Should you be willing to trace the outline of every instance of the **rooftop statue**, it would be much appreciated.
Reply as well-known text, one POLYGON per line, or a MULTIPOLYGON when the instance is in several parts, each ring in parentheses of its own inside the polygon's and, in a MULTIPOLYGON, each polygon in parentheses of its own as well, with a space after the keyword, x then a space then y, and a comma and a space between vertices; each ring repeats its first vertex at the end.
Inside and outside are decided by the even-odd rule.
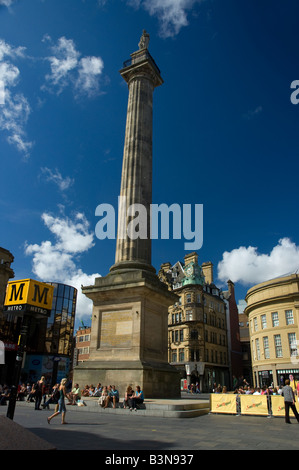
POLYGON ((140 39, 140 41, 138 45, 140 50, 143 49, 147 49, 149 44, 150 36, 146 31, 147 30, 143 30, 143 33, 140 39))

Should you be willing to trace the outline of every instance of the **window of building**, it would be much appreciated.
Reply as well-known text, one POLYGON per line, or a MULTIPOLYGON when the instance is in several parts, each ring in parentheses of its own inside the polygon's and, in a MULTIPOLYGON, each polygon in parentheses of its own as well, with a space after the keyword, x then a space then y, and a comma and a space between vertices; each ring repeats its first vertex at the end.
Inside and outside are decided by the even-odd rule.
POLYGON ((290 352, 290 356, 296 356, 298 355, 297 346, 296 333, 290 333, 289 332, 288 337, 290 352))
POLYGON ((186 294, 186 303, 191 303, 191 294, 186 294))
POLYGON ((198 338, 198 331, 196 330, 191 330, 190 336, 192 340, 197 340, 198 338))
POLYGON ((267 337, 263 337, 264 353, 264 355, 265 359, 269 359, 270 358, 270 354, 269 345, 268 337, 266 336, 267 337))
POLYGON ((205 349, 205 362, 209 362, 209 350, 207 349, 205 349))
POLYGON ((86 342, 90 341, 90 334, 86 334, 88 335, 81 335, 77 337, 77 341, 80 342, 86 342))
POLYGON ((261 316, 261 323, 262 329, 266 329, 267 328, 267 324, 266 315, 264 314, 262 315, 261 316))
POLYGON ((293 311, 291 310, 286 310, 285 312, 286 320, 286 324, 289 325, 294 324, 294 322, 293 311))
POLYGON ((283 356, 282 351, 281 336, 280 334, 278 335, 274 335, 274 339, 275 349, 276 357, 278 358, 282 358, 283 356))
POLYGON ((278 327, 279 325, 279 321, 278 312, 274 312, 270 315, 272 315, 272 326, 274 327, 278 327))
POLYGON ((186 321, 192 321, 193 319, 193 314, 192 310, 187 310, 186 313, 186 321))
POLYGON ((253 320, 254 320, 254 331, 258 331, 258 324, 256 316, 253 320))
POLYGON ((180 348, 179 351, 179 362, 184 362, 184 348, 180 348))
POLYGON ((257 337, 256 342, 256 356, 257 360, 260 360, 260 349, 259 340, 257 337))
POLYGON ((179 335, 181 343, 183 340, 184 342, 184 331, 182 328, 180 331, 179 329, 179 335))

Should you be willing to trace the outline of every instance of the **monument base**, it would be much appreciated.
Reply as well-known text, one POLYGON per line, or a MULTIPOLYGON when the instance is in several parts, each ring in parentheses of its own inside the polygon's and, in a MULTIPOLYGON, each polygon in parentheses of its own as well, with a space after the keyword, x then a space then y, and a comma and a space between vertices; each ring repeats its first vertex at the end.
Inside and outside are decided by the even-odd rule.
POLYGON ((88 384, 115 385, 123 397, 128 384, 134 388, 139 385, 147 398, 180 398, 180 372, 168 363, 168 307, 178 300, 177 296, 151 272, 140 270, 132 270, 111 271, 106 277, 96 279, 94 286, 83 287, 83 293, 93 300, 90 351, 89 360, 85 361, 74 368, 73 383, 78 383, 81 388, 88 384))
POLYGON ((92 384, 96 386, 98 382, 104 385, 115 385, 120 394, 120 400, 124 399, 125 391, 130 384, 134 390, 138 384, 144 392, 145 398, 181 398, 180 387, 180 373, 172 366, 168 364, 152 364, 142 363, 138 361, 134 362, 110 362, 88 361, 77 366, 74 371, 74 379, 73 383, 92 384))

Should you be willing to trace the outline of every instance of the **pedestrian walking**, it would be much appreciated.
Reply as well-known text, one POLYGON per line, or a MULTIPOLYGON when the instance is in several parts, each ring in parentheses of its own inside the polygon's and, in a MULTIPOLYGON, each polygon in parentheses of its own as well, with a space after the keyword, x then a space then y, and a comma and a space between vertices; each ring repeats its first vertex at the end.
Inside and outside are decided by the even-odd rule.
POLYGON ((58 403, 59 406, 58 411, 53 414, 49 417, 47 419, 49 425, 50 421, 56 416, 60 414, 61 414, 61 424, 67 424, 65 420, 66 409, 65 402, 65 398, 67 394, 66 387, 67 380, 65 377, 63 380, 62 378, 59 388, 59 394, 60 392, 58 403))
POLYGON ((40 380, 34 385, 34 389, 35 405, 35 410, 41 410, 40 406, 41 404, 42 398, 45 392, 45 378, 43 375, 40 380))
POLYGON ((285 385, 282 390, 282 395, 284 396, 285 408, 285 421, 287 424, 291 424, 289 414, 289 409, 291 408, 296 418, 298 423, 299 423, 299 415, 296 408, 295 403, 295 398, 294 393, 290 385, 290 381, 291 380, 287 379, 285 381, 285 385))

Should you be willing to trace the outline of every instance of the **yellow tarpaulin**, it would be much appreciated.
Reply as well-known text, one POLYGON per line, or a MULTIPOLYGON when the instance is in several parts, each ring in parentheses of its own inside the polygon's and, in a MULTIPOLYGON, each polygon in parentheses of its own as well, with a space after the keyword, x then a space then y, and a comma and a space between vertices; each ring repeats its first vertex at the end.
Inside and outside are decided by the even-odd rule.
MULTIPOLYGON (((284 398, 281 396, 271 396, 272 408, 272 415, 275 416, 285 416, 285 409, 284 398)), ((294 417, 294 414, 290 407, 289 412, 290 417, 294 417)), ((295 404, 298 412, 298 403, 296 399, 295 404)))
POLYGON ((211 394, 211 412, 218 413, 225 413, 236 414, 236 395, 234 394, 211 394))
POLYGON ((241 409, 241 414, 262 415, 268 415, 267 399, 267 395, 240 395, 241 409))
MULTIPOLYGON (((285 415, 285 411, 284 398, 281 396, 271 396, 272 410, 272 415, 275 416, 283 416, 285 415)), ((291 409, 290 411, 290 415, 292 413, 291 409)))

